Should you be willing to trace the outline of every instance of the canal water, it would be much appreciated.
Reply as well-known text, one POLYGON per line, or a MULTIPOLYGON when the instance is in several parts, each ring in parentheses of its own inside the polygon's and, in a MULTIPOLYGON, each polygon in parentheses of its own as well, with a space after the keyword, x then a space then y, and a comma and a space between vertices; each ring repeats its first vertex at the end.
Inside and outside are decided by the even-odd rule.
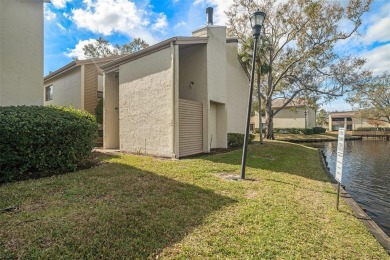
MULTIPOLYGON (((345 141, 345 146, 343 164, 343 169, 342 184, 346 186, 347 191, 359 205, 367 210, 367 214, 379 225, 386 234, 390 236, 390 141, 382 140, 375 140, 370 139, 364 140, 345 141)), ((337 152, 337 142, 324 142, 318 143, 306 144, 309 146, 321 148, 327 157, 328 165, 332 174, 335 174, 337 152)))

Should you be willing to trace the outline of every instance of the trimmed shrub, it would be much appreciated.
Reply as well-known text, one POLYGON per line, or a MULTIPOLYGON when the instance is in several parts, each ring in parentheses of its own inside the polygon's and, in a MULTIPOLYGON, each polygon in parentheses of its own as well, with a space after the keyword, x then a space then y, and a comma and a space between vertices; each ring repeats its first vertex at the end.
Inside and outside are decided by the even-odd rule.
MULTIPOLYGON (((260 132, 259 128, 255 128, 255 129, 254 133, 259 134, 257 133, 261 133, 260 132)), ((265 133, 266 132, 266 128, 263 127, 262 129, 262 133, 265 133)))
POLYGON ((283 134, 303 134, 305 131, 305 129, 303 128, 274 128, 274 133, 283 134))
MULTIPOLYGON (((312 135, 314 132, 314 128, 294 128, 274 128, 274 133, 283 134, 299 134, 312 135)), ((325 132, 326 128, 322 128, 320 129, 324 129, 324 134, 325 132)), ((317 131, 319 131, 318 129, 317 131)))
POLYGON ((375 127, 360 127, 354 131, 390 131, 390 127, 377 127, 379 128, 375 127))
POLYGON ((307 129, 303 129, 303 133, 306 135, 312 135, 313 133, 313 129, 311 128, 305 128, 307 129))
POLYGON ((95 109, 95 112, 96 122, 101 125, 103 124, 103 101, 104 103, 103 99, 100 99, 95 109))
POLYGON ((326 129, 321 127, 313 127, 313 134, 322 134, 326 132, 326 129))
POLYGON ((97 131, 97 124, 95 118, 87 112, 63 107, 23 106, 14 107, 0 107, 0 182, 22 179, 26 179, 36 173, 43 176, 75 170, 78 164, 90 157, 97 131))
MULTIPOLYGON (((244 134, 236 133, 228 133, 228 143, 229 147, 238 147, 243 146, 244 142, 244 138, 245 136, 244 134)), ((255 137, 255 135, 251 134, 250 133, 248 143, 252 143, 255 137)))

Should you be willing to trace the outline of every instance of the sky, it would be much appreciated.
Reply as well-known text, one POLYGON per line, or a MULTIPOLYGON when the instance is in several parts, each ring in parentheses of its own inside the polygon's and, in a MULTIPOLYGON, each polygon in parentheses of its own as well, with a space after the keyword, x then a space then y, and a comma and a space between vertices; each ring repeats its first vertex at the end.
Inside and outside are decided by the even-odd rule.
MULTIPOLYGON (((175 36, 190 36, 192 31, 205 25, 206 20, 205 9, 210 6, 214 8, 214 25, 225 25, 226 19, 224 11, 228 10, 233 0, 51 0, 51 3, 44 5, 44 72, 46 76, 50 71, 54 71, 72 61, 73 57, 84 59, 82 49, 85 44, 93 42, 97 38, 102 37, 108 40, 113 44, 121 44, 130 42, 133 38, 141 38, 150 44, 154 44, 165 39, 175 36)), ((366 66, 372 70, 375 75, 390 70, 390 0, 373 0, 370 11, 364 15, 359 32, 360 36, 356 36, 338 45, 338 51, 364 57, 367 61, 366 66)), ((353 109, 342 98, 321 107, 328 111, 340 111, 353 109)))

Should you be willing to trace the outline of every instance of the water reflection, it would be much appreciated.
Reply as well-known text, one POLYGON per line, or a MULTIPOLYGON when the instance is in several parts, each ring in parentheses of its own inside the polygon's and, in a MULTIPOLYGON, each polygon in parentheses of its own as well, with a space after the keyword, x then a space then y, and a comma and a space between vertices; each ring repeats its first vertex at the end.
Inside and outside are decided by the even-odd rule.
MULTIPOLYGON (((351 195, 363 208, 367 209, 367 213, 390 237, 390 141, 382 140, 357 140, 355 141, 346 141, 344 153, 342 182, 346 187, 347 190, 351 195)), ((337 151, 337 142, 327 142, 325 143, 315 143, 307 145, 323 149, 326 154, 331 173, 335 174, 337 151)))

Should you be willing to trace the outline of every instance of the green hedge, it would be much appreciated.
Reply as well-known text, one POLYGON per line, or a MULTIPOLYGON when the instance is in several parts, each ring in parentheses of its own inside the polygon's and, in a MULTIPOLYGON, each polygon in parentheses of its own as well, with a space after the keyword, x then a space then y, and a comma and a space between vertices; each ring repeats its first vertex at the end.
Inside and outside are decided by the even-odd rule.
MULTIPOLYGON (((231 147, 238 147, 243 146, 244 143, 244 139, 245 135, 244 134, 236 133, 228 133, 228 145, 231 147)), ((250 134, 249 137, 248 143, 250 143, 254 140, 255 136, 256 135, 250 134)))
POLYGON ((96 122, 101 125, 103 124, 103 99, 101 98, 98 103, 96 107, 95 108, 95 112, 96 122))
POLYGON ((36 173, 43 175, 48 175, 75 170, 78 164, 90 157, 97 131, 97 125, 95 117, 86 112, 71 108, 55 107, 31 106, 20 106, 16 107, 0 107, 0 182, 22 179, 26 179, 36 173))
POLYGON ((356 131, 390 131, 390 128, 388 127, 377 127, 379 128, 375 127, 361 127, 355 130, 356 131))
POLYGON ((303 134, 305 132, 305 128, 274 128, 274 133, 283 134, 303 134))
POLYGON ((326 132, 326 128, 320 127, 314 127, 312 128, 313 130, 313 134, 322 134, 326 132))
POLYGON ((314 132, 312 128, 305 128, 307 129, 303 129, 303 133, 306 135, 310 135, 314 134, 314 132))
POLYGON ((316 127, 312 128, 274 128, 274 133, 283 134, 303 134, 308 135, 325 133, 326 131, 326 129, 321 127, 316 127))

